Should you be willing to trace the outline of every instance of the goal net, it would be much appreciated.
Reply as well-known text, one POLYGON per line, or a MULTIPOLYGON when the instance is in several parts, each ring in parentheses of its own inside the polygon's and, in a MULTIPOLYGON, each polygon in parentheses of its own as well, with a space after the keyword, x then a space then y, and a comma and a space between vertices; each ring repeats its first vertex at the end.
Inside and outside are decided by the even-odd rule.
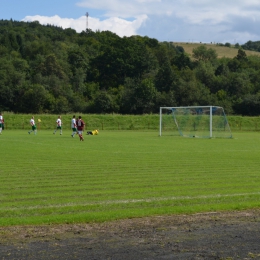
POLYGON ((188 107, 160 107, 160 124, 159 135, 180 135, 186 137, 209 138, 232 138, 231 130, 226 116, 223 108, 216 106, 192 106, 188 107))

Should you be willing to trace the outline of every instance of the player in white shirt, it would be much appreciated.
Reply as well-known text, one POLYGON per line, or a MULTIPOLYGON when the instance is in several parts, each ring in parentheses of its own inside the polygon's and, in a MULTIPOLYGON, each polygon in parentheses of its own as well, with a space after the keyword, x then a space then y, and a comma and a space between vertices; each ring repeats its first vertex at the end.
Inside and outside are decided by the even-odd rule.
POLYGON ((74 136, 77 132, 77 128, 75 115, 74 115, 71 121, 72 135, 70 136, 74 137, 74 136))
POLYGON ((32 132, 34 132, 35 136, 37 132, 37 128, 34 120, 34 116, 33 115, 30 121, 30 124, 32 128, 28 133, 29 134, 32 132))
POLYGON ((53 133, 54 134, 56 134, 56 131, 60 130, 60 135, 62 135, 62 125, 61 116, 58 116, 58 120, 57 118, 56 123, 57 124, 56 128, 53 133))
POLYGON ((0 134, 2 134, 3 124, 3 117, 1 111, 0 113, 0 134))

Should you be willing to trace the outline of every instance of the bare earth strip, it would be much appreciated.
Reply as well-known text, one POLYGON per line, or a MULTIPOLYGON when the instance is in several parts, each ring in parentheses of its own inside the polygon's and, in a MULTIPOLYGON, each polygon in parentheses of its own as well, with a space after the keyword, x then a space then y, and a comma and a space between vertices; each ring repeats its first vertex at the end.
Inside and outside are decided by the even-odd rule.
POLYGON ((145 218, 130 219, 110 222, 99 224, 85 224, 26 226, 0 227, 0 259, 117 259, 136 259, 224 259, 228 260, 235 259, 260 259, 260 209, 250 210, 226 212, 216 212, 188 215, 180 215, 160 216, 145 218))

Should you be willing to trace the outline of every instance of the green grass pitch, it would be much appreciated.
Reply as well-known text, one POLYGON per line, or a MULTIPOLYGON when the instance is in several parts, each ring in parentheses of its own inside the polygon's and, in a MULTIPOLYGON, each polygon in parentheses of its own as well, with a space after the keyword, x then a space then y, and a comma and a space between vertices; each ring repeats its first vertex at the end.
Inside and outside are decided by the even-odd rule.
POLYGON ((1 149, 0 186, 0 226, 30 224, 98 222, 127 218, 171 214, 189 214, 199 212, 205 212, 227 210, 237 210, 260 207, 260 162, 259 158, 260 134, 256 132, 246 133, 235 133, 233 139, 194 139, 172 136, 158 136, 158 132, 152 131, 100 131, 99 136, 88 136, 84 133, 85 142, 80 142, 78 136, 72 138, 69 131, 63 131, 63 135, 53 135, 53 131, 42 130, 36 135, 30 134, 25 130, 4 130, 0 138, 1 149))

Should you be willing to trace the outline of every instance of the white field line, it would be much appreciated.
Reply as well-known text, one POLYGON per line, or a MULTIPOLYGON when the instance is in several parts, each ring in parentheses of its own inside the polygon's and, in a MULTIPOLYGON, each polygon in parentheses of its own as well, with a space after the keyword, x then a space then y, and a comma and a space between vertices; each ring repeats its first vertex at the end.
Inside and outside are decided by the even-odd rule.
POLYGON ((190 200, 199 199, 204 199, 232 197, 246 196, 255 195, 260 195, 260 192, 255 192, 253 193, 247 193, 229 194, 225 194, 203 195, 191 197, 191 196, 168 197, 153 198, 143 199, 135 199, 123 200, 101 201, 97 202, 81 203, 70 203, 60 204, 41 206, 39 206, 18 207, 2 208, 2 210, 10 210, 14 211, 24 209, 28 210, 35 209, 39 209, 60 208, 66 207, 85 206, 105 205, 120 204, 129 204, 140 203, 145 202, 146 203, 162 201, 190 200))

